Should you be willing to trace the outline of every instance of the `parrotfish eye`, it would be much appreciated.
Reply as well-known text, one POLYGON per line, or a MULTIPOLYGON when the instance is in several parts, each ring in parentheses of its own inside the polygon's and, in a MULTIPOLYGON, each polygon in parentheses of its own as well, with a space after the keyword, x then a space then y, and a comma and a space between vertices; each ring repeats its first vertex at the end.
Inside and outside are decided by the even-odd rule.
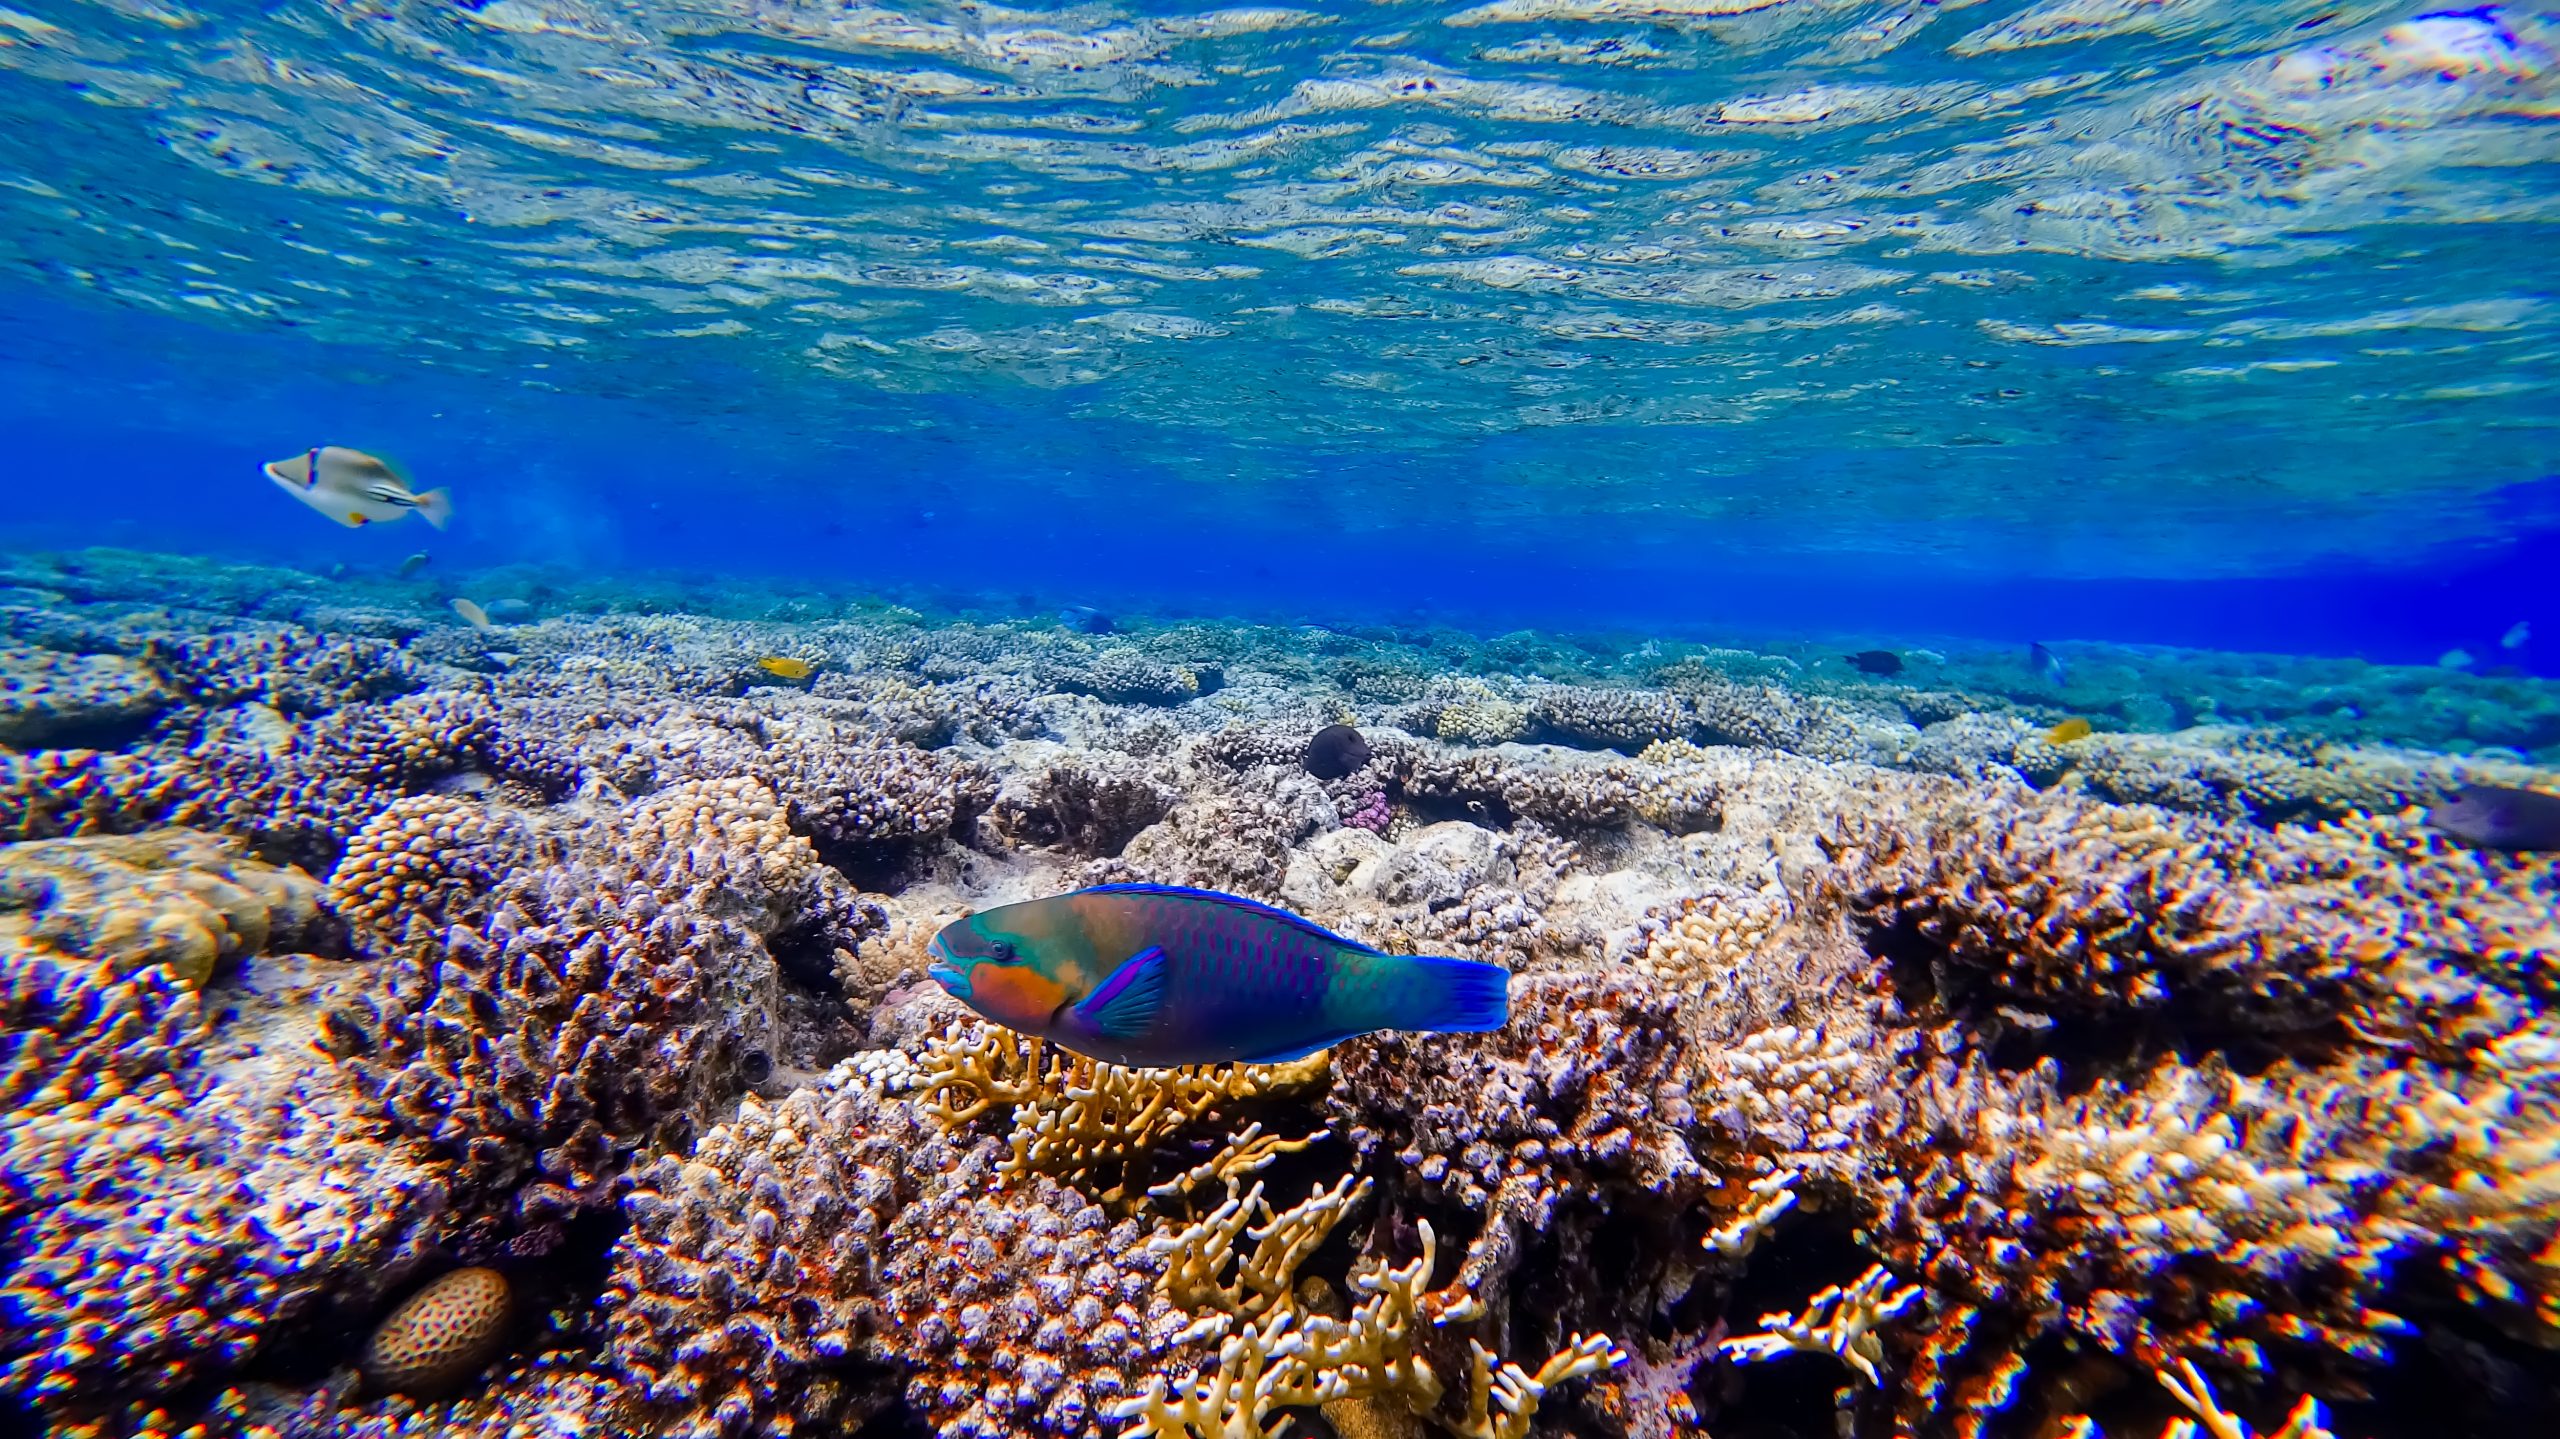
POLYGON ((1016 958, 1016 948, 1011 942, 1000 940, 993 943, 989 952, 989 959, 997 963, 1012 963, 1016 958))

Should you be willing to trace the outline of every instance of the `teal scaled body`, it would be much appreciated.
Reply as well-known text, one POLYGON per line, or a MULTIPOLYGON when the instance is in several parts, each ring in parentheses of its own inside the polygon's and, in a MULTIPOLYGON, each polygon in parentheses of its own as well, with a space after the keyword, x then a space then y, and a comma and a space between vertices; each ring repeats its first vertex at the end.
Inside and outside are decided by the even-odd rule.
POLYGON ((1266 1063, 1298 1058, 1375 1029, 1482 1032, 1507 1022, 1508 973, 1498 966, 1453 958, 1386 955, 1282 910, 1231 895, 1167 886, 1112 885, 992 908, 944 927, 930 943, 931 974, 945 989, 991 1020, 1100 1060, 1136 1067, 1236 1061, 1266 1063))

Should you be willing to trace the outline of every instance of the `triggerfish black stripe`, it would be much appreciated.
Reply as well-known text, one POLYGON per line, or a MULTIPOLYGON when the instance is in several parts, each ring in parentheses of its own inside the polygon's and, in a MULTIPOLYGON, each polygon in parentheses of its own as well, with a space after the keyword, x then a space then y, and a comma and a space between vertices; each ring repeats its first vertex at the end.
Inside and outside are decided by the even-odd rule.
POLYGON ((1237 1061, 1269 1064, 1301 1057, 1377 1029, 1478 1033, 1507 1023, 1509 973, 1499 966, 1460 958, 1387 955, 1283 910, 1234 895, 1170 886, 1125 883, 992 908, 944 927, 930 943, 931 974, 944 988, 988 1019, 1106 1062, 1140 1067, 1237 1061))

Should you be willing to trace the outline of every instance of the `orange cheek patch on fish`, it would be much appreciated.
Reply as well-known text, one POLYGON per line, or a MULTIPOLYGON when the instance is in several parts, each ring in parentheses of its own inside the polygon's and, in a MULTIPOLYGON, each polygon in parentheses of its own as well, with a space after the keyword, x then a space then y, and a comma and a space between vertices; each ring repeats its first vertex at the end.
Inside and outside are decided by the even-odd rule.
POLYGON ((982 963, 970 974, 970 998, 984 1013, 1014 1027, 1027 1029, 1044 1024, 1069 997, 1064 985, 1026 966, 999 966, 982 963))

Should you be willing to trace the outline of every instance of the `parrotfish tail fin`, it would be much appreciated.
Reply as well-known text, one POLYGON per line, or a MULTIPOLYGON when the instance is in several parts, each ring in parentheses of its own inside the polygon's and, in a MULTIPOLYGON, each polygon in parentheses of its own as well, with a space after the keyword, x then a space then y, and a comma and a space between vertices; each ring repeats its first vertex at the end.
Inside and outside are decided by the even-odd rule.
POLYGON ((1498 965, 1470 960, 1432 956, 1414 956, 1408 962, 1417 968, 1412 992, 1415 1012, 1405 1017, 1397 1028, 1438 1032, 1484 1032, 1502 1029, 1508 1022, 1508 989, 1511 973, 1498 965))
POLYGON ((426 521, 439 530, 446 529, 453 515, 453 507, 449 492, 443 488, 439 488, 415 495, 419 513, 426 521))

